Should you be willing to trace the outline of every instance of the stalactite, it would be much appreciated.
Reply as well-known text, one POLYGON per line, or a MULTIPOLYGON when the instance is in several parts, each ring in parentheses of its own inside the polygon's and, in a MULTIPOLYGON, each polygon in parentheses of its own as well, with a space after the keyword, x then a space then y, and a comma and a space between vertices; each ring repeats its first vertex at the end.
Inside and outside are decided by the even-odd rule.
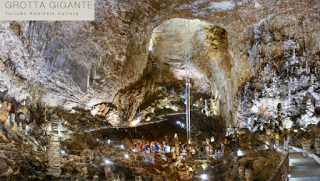
POLYGON ((174 137, 175 151, 176 160, 175 164, 176 168, 179 164, 180 166, 181 160, 180 155, 180 151, 179 140, 177 134, 175 134, 174 137))

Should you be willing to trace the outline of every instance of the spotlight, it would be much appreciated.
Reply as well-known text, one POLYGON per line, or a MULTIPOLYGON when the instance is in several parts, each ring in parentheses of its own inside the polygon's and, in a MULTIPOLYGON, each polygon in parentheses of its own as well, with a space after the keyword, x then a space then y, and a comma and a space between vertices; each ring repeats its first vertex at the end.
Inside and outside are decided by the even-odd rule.
POLYGON ((106 165, 110 165, 111 162, 108 160, 104 160, 104 161, 106 165))
POLYGON ((245 154, 240 150, 237 151, 237 156, 243 156, 245 154))
POLYGON ((211 142, 214 142, 215 140, 214 136, 213 135, 210 139, 211 142))
POLYGON ((60 152, 63 156, 67 153, 66 152, 65 150, 60 150, 60 152))
POLYGON ((176 121, 176 124, 180 125, 178 124, 182 123, 180 121, 176 121))
POLYGON ((207 180, 207 174, 203 174, 199 177, 203 180, 207 180))
POLYGON ((291 176, 291 174, 288 174, 289 179, 291 176))

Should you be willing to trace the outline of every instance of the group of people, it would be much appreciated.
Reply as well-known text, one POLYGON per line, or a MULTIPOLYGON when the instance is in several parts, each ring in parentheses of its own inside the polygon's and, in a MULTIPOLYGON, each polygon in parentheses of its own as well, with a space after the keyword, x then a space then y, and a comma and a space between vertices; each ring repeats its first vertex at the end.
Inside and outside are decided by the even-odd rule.
POLYGON ((133 152, 146 153, 151 153, 157 150, 161 153, 165 153, 165 152, 169 153, 170 151, 170 146, 165 143, 167 142, 160 143, 162 142, 153 142, 153 141, 149 143, 149 142, 140 141, 140 140, 133 143, 132 148, 131 148, 133 152))
POLYGON ((213 146, 209 144, 205 145, 203 145, 199 146, 199 149, 196 149, 194 146, 188 145, 184 147, 185 146, 181 146, 180 155, 182 155, 182 158, 187 159, 193 159, 197 158, 197 154, 201 160, 202 159, 209 157, 219 157, 219 158, 223 156, 224 152, 224 144, 221 143, 221 151, 220 148, 217 152, 217 149, 214 153, 213 150, 213 146))
MULTIPOLYGON (((221 142, 221 150, 213 152, 213 146, 209 144, 205 145, 202 145, 197 148, 195 146, 191 145, 181 145, 180 148, 180 154, 181 158, 186 160, 189 159, 194 159, 198 158, 202 159, 215 156, 216 157, 222 157, 224 152, 224 146, 221 142)), ((150 142, 138 140, 132 144, 131 151, 140 153, 140 154, 144 155, 152 153, 156 151, 156 150, 160 152, 160 154, 166 153, 170 153, 171 149, 170 145, 166 142, 165 141, 161 142, 153 142, 155 141, 150 142)))

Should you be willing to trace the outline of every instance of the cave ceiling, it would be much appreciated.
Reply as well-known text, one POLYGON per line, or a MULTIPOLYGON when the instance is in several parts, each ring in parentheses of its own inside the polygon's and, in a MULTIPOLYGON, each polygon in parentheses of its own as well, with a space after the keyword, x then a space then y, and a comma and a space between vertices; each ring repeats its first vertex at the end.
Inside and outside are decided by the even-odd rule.
MULTIPOLYGON (((250 57, 251 48, 256 42, 256 27, 262 25, 266 22, 273 22, 269 29, 279 29, 279 34, 274 34, 275 39, 279 36, 286 36, 291 32, 285 28, 290 27, 293 22, 297 24, 307 18, 313 19, 319 16, 319 3, 312 1, 247 0, 229 1, 220 1, 198 0, 194 1, 178 0, 139 1, 133 0, 95 0, 95 21, 0 21, 0 91, 2 97, 10 97, 24 104, 36 104, 46 107, 51 107, 69 111, 77 108, 86 110, 115 126, 135 126, 140 122, 153 120, 164 112, 156 110, 169 109, 168 113, 184 111, 184 96, 186 40, 186 31, 189 36, 188 48, 191 56, 190 66, 191 70, 192 93, 194 98, 194 105, 207 99, 213 114, 220 116, 230 124, 234 116, 237 96, 240 89, 255 76, 262 63, 250 57)), ((305 44, 314 55, 319 51, 318 38, 308 40, 305 44)), ((275 58, 283 52, 273 53, 275 58)))

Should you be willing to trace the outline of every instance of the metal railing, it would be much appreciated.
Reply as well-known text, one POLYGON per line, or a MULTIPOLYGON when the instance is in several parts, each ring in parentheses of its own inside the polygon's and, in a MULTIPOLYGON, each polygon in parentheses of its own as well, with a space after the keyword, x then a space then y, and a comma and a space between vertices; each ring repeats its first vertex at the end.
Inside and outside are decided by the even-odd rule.
POLYGON ((277 167, 273 173, 269 178, 267 181, 275 181, 280 179, 281 180, 287 181, 288 180, 289 168, 290 168, 289 165, 289 152, 288 152, 277 167), (281 171, 284 167, 285 169, 285 173, 284 175, 279 177, 279 176, 281 173, 281 171))

